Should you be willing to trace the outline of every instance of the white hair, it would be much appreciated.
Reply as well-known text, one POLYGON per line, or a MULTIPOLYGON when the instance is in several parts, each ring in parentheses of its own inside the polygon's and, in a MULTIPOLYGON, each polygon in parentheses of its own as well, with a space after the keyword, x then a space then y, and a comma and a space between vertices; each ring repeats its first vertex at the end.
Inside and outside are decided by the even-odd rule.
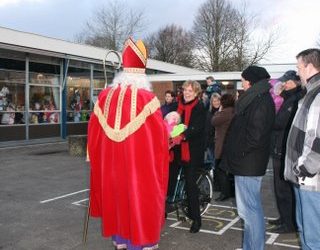
POLYGON ((124 72, 120 72, 120 73, 116 75, 111 84, 110 87, 114 87, 118 85, 123 86, 134 86, 138 88, 139 89, 144 89, 150 91, 152 90, 152 87, 150 83, 147 79, 145 74, 133 73, 124 72))

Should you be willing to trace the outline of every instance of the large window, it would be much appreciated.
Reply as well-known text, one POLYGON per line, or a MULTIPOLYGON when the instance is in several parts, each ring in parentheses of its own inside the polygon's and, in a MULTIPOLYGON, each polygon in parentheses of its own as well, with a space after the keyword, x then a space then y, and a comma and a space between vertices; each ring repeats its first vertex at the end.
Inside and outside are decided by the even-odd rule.
POLYGON ((90 103, 90 69, 70 67, 68 68, 67 89, 67 122, 85 122, 89 120, 91 110, 90 103))
MULTIPOLYGON (((55 137, 63 135, 65 130, 67 135, 78 134, 85 134, 87 130, 87 124, 95 102, 100 92, 105 88, 106 82, 103 64, 87 62, 80 60, 66 60, 68 67, 67 66, 66 86, 63 86, 63 59, 57 57, 37 54, 14 51, 0 48, 0 141, 32 139, 55 137), (66 123, 62 118, 66 111, 67 118, 66 123)), ((114 76, 114 69, 107 65, 107 84, 111 83, 114 76)))
POLYGON ((60 65, 54 65, 32 62, 30 62, 29 67, 30 72, 29 75, 29 124, 36 124, 60 123, 61 104, 60 99, 60 65))
POLYGON ((94 71, 93 74, 93 103, 95 103, 97 99, 99 94, 104 88, 106 83, 104 75, 104 73, 100 71, 94 71))
POLYGON ((106 74, 107 79, 105 79, 105 74, 102 65, 98 65, 96 64, 92 66, 94 67, 93 74, 93 89, 92 93, 93 97, 93 103, 95 103, 97 99, 99 94, 106 86, 106 84, 111 84, 113 80, 114 76, 114 74, 113 69, 108 66, 107 65, 106 74))
POLYGON ((25 62, 21 61, 4 58, 0 58, 0 125, 3 126, 8 125, 25 124, 25 71, 24 73, 25 66, 25 62))

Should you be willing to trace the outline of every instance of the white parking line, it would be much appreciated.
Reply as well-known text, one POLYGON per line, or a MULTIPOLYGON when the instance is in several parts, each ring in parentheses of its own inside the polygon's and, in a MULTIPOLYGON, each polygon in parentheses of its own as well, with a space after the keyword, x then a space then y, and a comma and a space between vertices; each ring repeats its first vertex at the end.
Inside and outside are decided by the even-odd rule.
POLYGON ((87 199, 83 199, 72 203, 74 205, 88 207, 87 205, 81 204, 83 202, 89 200, 89 198, 85 198, 87 199))
POLYGON ((232 228, 240 219, 239 215, 238 217, 235 218, 220 230, 219 233, 221 235, 227 230, 230 228, 232 228))
POLYGON ((60 196, 45 200, 39 202, 42 204, 50 202, 56 200, 70 196, 80 193, 84 192, 89 191, 89 189, 86 189, 82 190, 75 192, 67 194, 60 196))
MULTIPOLYGON (((216 231, 205 229, 201 229, 200 232, 204 233, 217 235, 221 235, 225 234, 228 230, 229 229, 239 231, 243 231, 243 227, 234 226, 240 221, 240 217, 238 216, 234 218, 224 218, 220 216, 218 216, 210 215, 210 209, 208 209, 209 213, 208 212, 204 215, 202 216, 203 220, 219 220, 227 222, 223 227, 223 228, 218 231, 216 231)), ((294 244, 278 242, 276 242, 279 238, 279 234, 273 233, 266 231, 266 244, 269 245, 273 245, 286 247, 296 249, 300 249, 300 247, 294 244)), ((168 226, 177 229, 185 230, 189 230, 189 227, 185 226, 181 221, 177 221, 177 219, 173 217, 168 217, 166 220, 175 222, 168 226)), ((236 207, 217 205, 211 204, 211 208, 218 207, 223 209, 228 208, 234 210, 235 208, 236 207)), ((276 218, 265 217, 266 220, 274 219, 276 218)), ((174 215, 173 211, 170 215, 174 215)))
POLYGON ((274 243, 277 239, 279 235, 280 234, 274 233, 270 233, 268 231, 266 234, 271 236, 266 240, 266 244, 270 244, 270 245, 274 244, 274 243))
POLYGON ((288 247, 292 248, 301 249, 301 248, 302 247, 298 246, 287 244, 275 242, 275 243, 272 244, 274 245, 288 247))
POLYGON ((211 207, 215 207, 226 208, 237 209, 237 207, 230 206, 226 205, 210 204, 211 207))
POLYGON ((170 227, 174 227, 175 228, 179 226, 177 225, 179 225, 183 222, 180 221, 175 222, 174 224, 170 225, 170 227))

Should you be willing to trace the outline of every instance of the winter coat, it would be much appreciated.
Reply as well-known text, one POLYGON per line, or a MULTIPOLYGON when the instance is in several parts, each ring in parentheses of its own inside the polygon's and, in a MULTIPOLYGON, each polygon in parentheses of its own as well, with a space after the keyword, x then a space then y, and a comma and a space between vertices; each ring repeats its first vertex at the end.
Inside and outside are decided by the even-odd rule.
POLYGON ((305 90, 298 86, 298 87, 288 91, 284 91, 280 94, 283 97, 284 101, 281 107, 276 115, 272 134, 271 147, 271 157, 279 159, 285 155, 287 137, 293 120, 295 114, 298 107, 298 102, 305 94, 305 90))
MULTIPOLYGON (((236 103, 236 113, 232 121, 226 137, 223 152, 221 166, 224 170, 230 172, 235 175, 244 176, 264 176, 269 159, 270 139, 275 116, 275 106, 272 98, 269 92, 270 87, 262 89, 264 90, 256 94, 250 90, 250 95, 246 94, 249 90, 246 91, 243 95, 252 96, 247 103, 236 103)), ((263 80, 250 87, 252 88, 257 84, 264 86, 270 85, 267 80, 263 80)), ((238 101, 240 101, 241 95, 238 101)))
POLYGON ((214 145, 215 129, 211 122, 212 118, 218 110, 219 109, 213 109, 208 111, 207 112, 206 116, 205 129, 205 148, 209 148, 213 150, 212 151, 214 150, 214 145))
POLYGON ((171 103, 166 103, 161 106, 161 108, 162 116, 165 117, 169 112, 176 111, 177 109, 178 103, 174 101, 171 103))
POLYGON ((285 158, 285 171, 284 173, 285 179, 297 184, 299 184, 301 189, 320 192, 320 126, 319 122, 320 118, 320 73, 319 73, 310 78, 306 86, 307 92, 303 99, 299 101, 299 106, 290 129, 287 141, 287 148, 285 158), (304 168, 303 178, 302 176, 298 177, 301 173, 304 168))
POLYGON ((223 145, 225 137, 226 134, 232 119, 234 115, 234 108, 232 107, 228 107, 216 113, 215 114, 212 118, 211 122, 215 129, 215 151, 214 149, 216 159, 221 159, 223 145))
POLYGON ((208 96, 209 101, 210 99, 212 94, 215 93, 219 93, 217 94, 221 95, 221 89, 218 83, 212 83, 214 84, 210 85, 206 88, 206 91, 205 91, 208 96))
MULTIPOLYGON (((190 163, 193 164, 200 166, 203 164, 204 160, 204 150, 205 138, 204 134, 206 114, 206 111, 203 105, 203 103, 199 102, 193 109, 191 115, 188 127, 184 133, 185 139, 189 143, 190 159, 190 163)), ((182 124, 184 121, 184 117, 182 114, 182 124)))

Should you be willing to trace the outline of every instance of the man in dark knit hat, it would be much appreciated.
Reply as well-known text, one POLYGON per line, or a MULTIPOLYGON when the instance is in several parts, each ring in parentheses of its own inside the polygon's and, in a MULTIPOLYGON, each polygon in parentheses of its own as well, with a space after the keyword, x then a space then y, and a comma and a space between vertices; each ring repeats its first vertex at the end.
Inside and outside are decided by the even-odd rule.
POLYGON ((270 138, 275 116, 275 108, 273 100, 269 92, 271 87, 268 81, 270 76, 266 69, 258 66, 250 66, 242 72, 241 77, 242 85, 245 92, 240 96, 236 104, 235 111, 235 115, 231 123, 225 142, 222 158, 222 167, 228 172, 232 173, 235 177, 235 181, 236 199, 238 214, 244 221, 243 249, 248 249, 263 250, 265 243, 265 228, 264 215, 260 194, 262 178, 265 174, 269 158, 270 138))

